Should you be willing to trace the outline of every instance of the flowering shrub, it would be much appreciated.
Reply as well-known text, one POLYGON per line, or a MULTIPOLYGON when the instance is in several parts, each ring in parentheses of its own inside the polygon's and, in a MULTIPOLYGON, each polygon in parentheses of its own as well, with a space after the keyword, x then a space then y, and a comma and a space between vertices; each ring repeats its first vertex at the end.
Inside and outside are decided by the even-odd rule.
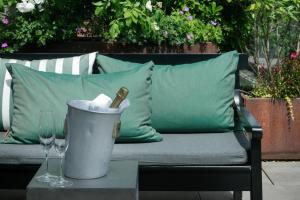
POLYGON ((90 36, 99 38, 106 42, 115 42, 139 44, 168 44, 172 45, 191 44, 199 42, 214 42, 223 46, 228 46, 228 49, 236 48, 235 42, 242 39, 240 32, 242 29, 245 12, 246 4, 249 0, 239 0, 235 1, 229 0, 224 1, 212 0, 203 0, 199 1, 195 0, 178 1, 166 0, 144 0, 140 1, 132 0, 98 0, 98 2, 77 0, 0 0, 0 52, 13 52, 18 50, 27 45, 35 45, 42 46, 53 41, 58 41, 90 36))
POLYGON ((183 1, 174 1, 179 8, 184 9, 186 6, 192 14, 194 18, 196 18, 207 24, 209 23, 214 25, 218 25, 222 32, 222 40, 219 44, 221 50, 228 51, 233 49, 240 50, 244 50, 240 48, 245 44, 247 44, 252 34, 248 30, 248 23, 249 19, 247 11, 247 7, 255 0, 225 0, 221 1, 213 0, 185 0, 183 1))
POLYGON ((273 100, 280 99, 284 99, 286 103, 288 114, 288 121, 294 120, 294 116, 292 100, 294 98, 300 97, 300 59, 299 52, 296 51, 291 53, 289 58, 284 59, 281 63, 277 65, 272 68, 265 68, 264 66, 260 66, 257 81, 255 86, 251 93, 255 97, 272 98, 273 100))
POLYGON ((77 12, 86 6, 86 11, 90 13, 89 8, 93 7, 89 1, 87 5, 79 0, 21 0, 0 0, 4 2, 2 6, 0 2, 0 44, 1 45, 0 52, 13 52, 21 48, 26 45, 30 44, 42 46, 51 41, 62 40, 75 37, 75 28, 85 19, 86 13, 84 12, 77 12))
MULTIPOLYGON (((171 15, 165 17, 160 20, 159 26, 162 27, 160 30, 153 33, 152 37, 156 35, 156 40, 160 43, 164 42, 172 45, 183 44, 193 44, 199 42, 207 42, 211 41, 218 44, 223 41, 223 36, 221 27, 217 24, 210 23, 205 23, 198 19, 193 17, 188 11, 180 10, 181 11, 175 11, 171 13, 171 15)), ((186 9, 187 10, 187 6, 186 9)))
POLYGON ((262 66, 259 68, 258 79, 257 83, 252 92, 253 95, 259 97, 265 97, 277 99, 280 98, 293 98, 300 97, 300 57, 298 52, 292 52, 289 58, 284 59, 280 64, 272 68, 268 69, 262 66))
POLYGON ((95 13, 98 18, 100 29, 95 31, 103 34, 103 38, 110 41, 116 41, 128 43, 132 43, 145 44, 145 43, 160 44, 164 43, 172 45, 189 44, 193 44, 199 42, 214 42, 218 44, 223 41, 223 36, 222 29, 219 23, 221 17, 217 17, 222 9, 222 7, 213 2, 213 14, 208 18, 204 20, 197 16, 197 8, 189 4, 176 3, 175 1, 173 4, 173 9, 168 11, 168 9, 164 3, 159 1, 150 1, 152 0, 136 2, 128 0, 117 0, 113 1, 102 0, 93 4, 96 6, 95 13), (108 31, 103 30, 103 27, 108 27, 108 31))

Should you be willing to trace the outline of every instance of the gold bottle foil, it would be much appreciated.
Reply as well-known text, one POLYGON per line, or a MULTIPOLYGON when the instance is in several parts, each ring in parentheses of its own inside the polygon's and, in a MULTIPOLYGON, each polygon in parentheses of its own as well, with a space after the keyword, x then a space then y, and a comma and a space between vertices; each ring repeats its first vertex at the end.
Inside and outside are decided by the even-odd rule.
POLYGON ((110 106, 110 108, 118 108, 121 103, 127 96, 129 92, 127 88, 123 87, 121 87, 117 93, 115 98, 110 106))

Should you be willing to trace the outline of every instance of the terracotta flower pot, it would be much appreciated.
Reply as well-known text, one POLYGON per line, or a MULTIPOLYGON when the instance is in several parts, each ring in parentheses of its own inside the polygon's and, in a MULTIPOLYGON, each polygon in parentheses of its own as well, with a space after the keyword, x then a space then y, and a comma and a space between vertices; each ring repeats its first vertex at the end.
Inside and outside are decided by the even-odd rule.
POLYGON ((294 121, 288 119, 288 113, 285 100, 272 101, 271 99, 265 98, 252 98, 245 101, 246 106, 261 124, 263 128, 262 150, 262 154, 263 159, 291 160, 300 160, 300 99, 298 98, 293 100, 292 103, 293 105, 294 121))

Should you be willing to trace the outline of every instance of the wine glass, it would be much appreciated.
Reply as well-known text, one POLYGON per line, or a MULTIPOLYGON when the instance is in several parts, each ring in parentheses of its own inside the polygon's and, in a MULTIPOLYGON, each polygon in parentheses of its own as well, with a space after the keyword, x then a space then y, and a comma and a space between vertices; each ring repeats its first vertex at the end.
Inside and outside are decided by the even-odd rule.
POLYGON ((72 185, 73 183, 70 181, 65 179, 63 175, 63 159, 67 150, 69 143, 69 139, 66 131, 63 135, 57 134, 55 135, 54 146, 59 156, 60 160, 60 173, 58 177, 54 180, 50 182, 50 186, 55 187, 67 187, 72 185))
POLYGON ((41 112, 40 110, 39 121, 39 140, 41 145, 42 145, 45 155, 45 160, 46 170, 45 174, 41 175, 36 177, 37 180, 41 182, 50 182, 55 176, 50 174, 48 171, 48 157, 49 151, 52 147, 54 143, 54 128, 55 124, 54 121, 53 112, 51 111, 46 111, 42 110, 41 112))

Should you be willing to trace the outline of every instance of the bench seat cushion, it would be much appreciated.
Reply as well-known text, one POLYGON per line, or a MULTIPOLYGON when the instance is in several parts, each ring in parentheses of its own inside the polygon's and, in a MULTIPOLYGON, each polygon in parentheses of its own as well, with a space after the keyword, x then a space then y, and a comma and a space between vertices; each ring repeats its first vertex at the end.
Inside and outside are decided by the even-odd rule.
MULTIPOLYGON (((164 134, 164 138, 163 142, 151 143, 115 144, 113 152, 113 160, 138 160, 143 165, 223 165, 242 164, 247 162, 247 151, 249 148, 249 144, 243 133, 238 133, 229 132, 225 133, 212 133, 190 134, 164 134)), ((38 164, 42 162, 44 154, 40 145, 0 144, 0 164, 38 164)), ((57 157, 57 155, 52 148, 50 155, 52 157, 57 157)))

